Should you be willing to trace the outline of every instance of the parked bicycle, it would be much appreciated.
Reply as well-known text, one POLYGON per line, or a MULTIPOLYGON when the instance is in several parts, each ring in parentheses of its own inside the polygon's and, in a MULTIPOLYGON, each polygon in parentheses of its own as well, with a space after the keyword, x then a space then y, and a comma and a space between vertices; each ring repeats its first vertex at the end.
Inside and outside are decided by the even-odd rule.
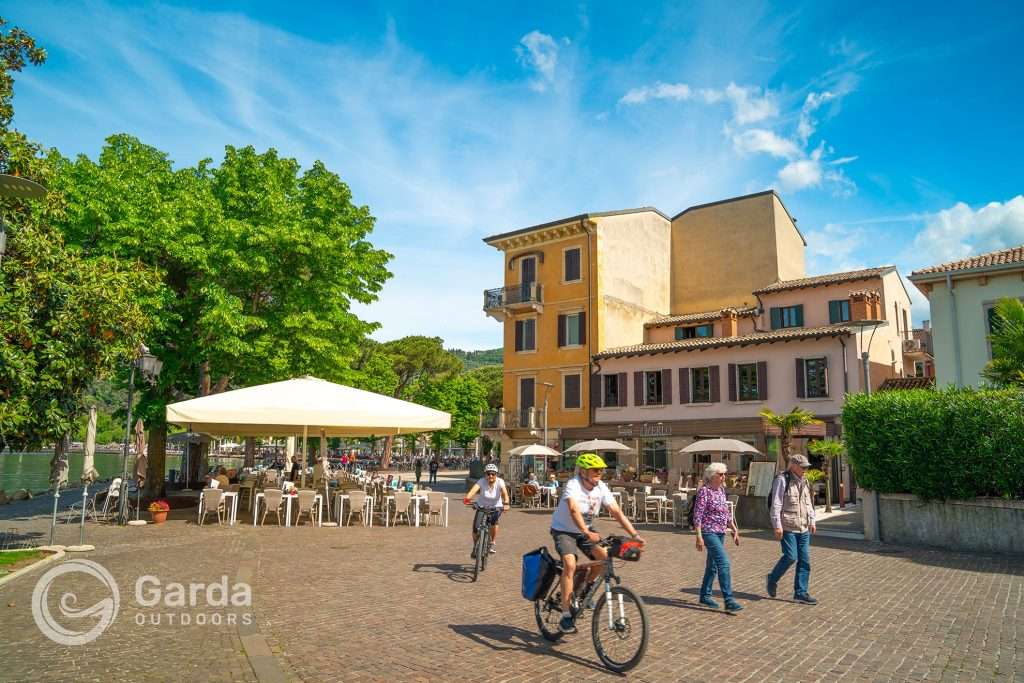
POLYGON ((497 507, 474 504, 475 515, 473 527, 475 540, 472 554, 474 559, 473 582, 477 581, 479 574, 486 569, 487 560, 489 552, 491 534, 490 528, 493 524, 493 514, 497 509, 497 507))
MULTIPOLYGON (((605 666, 615 672, 625 672, 637 666, 643 657, 648 644, 649 630, 647 613, 642 599, 633 590, 621 585, 621 579, 616 573, 613 560, 639 561, 641 553, 639 544, 619 536, 608 536, 598 543, 609 550, 607 559, 578 565, 574 577, 571 613, 575 623, 586 610, 593 610, 591 636, 598 657, 605 666), (588 568, 603 564, 603 571, 591 583, 586 581, 588 568)), ((549 563, 547 575, 541 578, 540 597, 534 600, 535 617, 542 636, 548 641, 557 642, 564 636, 558 626, 562 615, 560 581, 562 562, 548 556, 545 562, 549 563)))

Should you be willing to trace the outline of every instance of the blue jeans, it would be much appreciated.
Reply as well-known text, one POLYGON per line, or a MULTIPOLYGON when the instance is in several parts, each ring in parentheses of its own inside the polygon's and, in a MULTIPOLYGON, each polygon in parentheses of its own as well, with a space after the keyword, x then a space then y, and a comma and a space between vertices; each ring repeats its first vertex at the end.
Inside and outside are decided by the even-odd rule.
POLYGON ((717 574, 722 596, 726 602, 734 600, 731 588, 730 560, 725 551, 725 533, 702 533, 707 555, 705 571, 700 592, 700 599, 711 598, 714 579, 717 574))
POLYGON ((810 532, 798 533, 784 530, 781 545, 782 555, 769 576, 770 583, 777 584, 782 577, 791 566, 796 562, 796 567, 794 583, 794 596, 807 595, 811 565, 809 552, 810 546, 810 532))

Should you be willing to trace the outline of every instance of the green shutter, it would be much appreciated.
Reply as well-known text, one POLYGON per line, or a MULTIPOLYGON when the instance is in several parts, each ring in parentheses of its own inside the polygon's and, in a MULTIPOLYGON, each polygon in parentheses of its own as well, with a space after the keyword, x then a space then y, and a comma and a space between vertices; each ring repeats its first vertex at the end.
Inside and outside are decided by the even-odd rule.
POLYGON ((837 300, 829 301, 829 320, 830 324, 835 324, 841 322, 841 308, 840 306, 841 302, 837 300))
POLYGON ((772 307, 770 310, 771 325, 771 329, 775 330, 782 328, 782 310, 778 307, 772 307))
POLYGON ((794 307, 796 315, 795 314, 796 320, 795 322, 797 327, 801 327, 804 325, 803 310, 803 304, 794 307))

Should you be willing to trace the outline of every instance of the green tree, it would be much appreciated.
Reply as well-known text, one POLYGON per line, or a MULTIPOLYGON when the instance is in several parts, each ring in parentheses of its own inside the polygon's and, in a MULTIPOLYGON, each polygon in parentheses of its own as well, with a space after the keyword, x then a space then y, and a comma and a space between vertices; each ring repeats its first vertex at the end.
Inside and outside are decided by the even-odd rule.
POLYGON ((465 448, 480 435, 479 424, 479 413, 487 406, 485 388, 472 376, 466 373, 442 378, 424 378, 414 388, 413 397, 416 402, 451 414, 451 429, 434 432, 431 438, 435 449, 440 449, 448 439, 465 448))
POLYGON ((832 512, 831 472, 835 462, 845 453, 845 444, 840 440, 813 440, 808 445, 808 451, 812 454, 823 458, 823 467, 826 485, 826 512, 832 512))
POLYGON ((792 446, 792 434, 804 426, 812 424, 818 424, 822 422, 816 419, 813 413, 795 406, 789 413, 777 414, 767 408, 760 411, 759 415, 765 420, 767 424, 778 429, 780 434, 779 440, 780 444, 779 455, 776 465, 776 471, 781 473, 787 466, 788 460, 792 446))
POLYGON ((503 405, 503 367, 498 365, 489 365, 470 370, 466 373, 475 379, 484 387, 488 408, 493 410, 499 408, 503 405))
POLYGON ((992 385, 999 388, 1024 387, 1024 303, 1014 298, 1002 298, 997 302, 992 323, 992 332, 988 337, 992 350, 992 359, 985 367, 982 374, 992 385))

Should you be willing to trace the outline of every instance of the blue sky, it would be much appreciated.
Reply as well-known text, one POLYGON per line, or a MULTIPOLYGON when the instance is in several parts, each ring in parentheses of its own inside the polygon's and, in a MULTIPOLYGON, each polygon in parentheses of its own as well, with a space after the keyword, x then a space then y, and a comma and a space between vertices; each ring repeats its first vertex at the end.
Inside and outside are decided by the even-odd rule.
MULTIPOLYGON (((383 324, 379 339, 418 333, 442 336, 450 347, 487 348, 501 346, 501 326, 481 313, 482 289, 502 284, 501 255, 481 243, 481 237, 583 212, 652 205, 671 215, 688 206, 775 187, 808 238, 808 271, 818 273, 895 263, 901 271, 1024 242, 1024 139, 1021 134, 1024 14, 1008 3, 958 5, 895 3, 518 3, 496 8, 484 3, 299 3, 263 2, 73 3, 36 1, 7 7, 3 16, 32 33, 50 51, 47 65, 18 75, 15 124, 30 136, 67 154, 96 155, 106 135, 124 131, 166 151, 180 165, 222 156, 224 144, 271 147, 306 164, 320 158, 352 187, 357 202, 368 204, 379 221, 372 241, 397 255, 380 301, 359 313, 383 324)), ((915 322, 927 316, 927 306, 913 287, 915 322)))

